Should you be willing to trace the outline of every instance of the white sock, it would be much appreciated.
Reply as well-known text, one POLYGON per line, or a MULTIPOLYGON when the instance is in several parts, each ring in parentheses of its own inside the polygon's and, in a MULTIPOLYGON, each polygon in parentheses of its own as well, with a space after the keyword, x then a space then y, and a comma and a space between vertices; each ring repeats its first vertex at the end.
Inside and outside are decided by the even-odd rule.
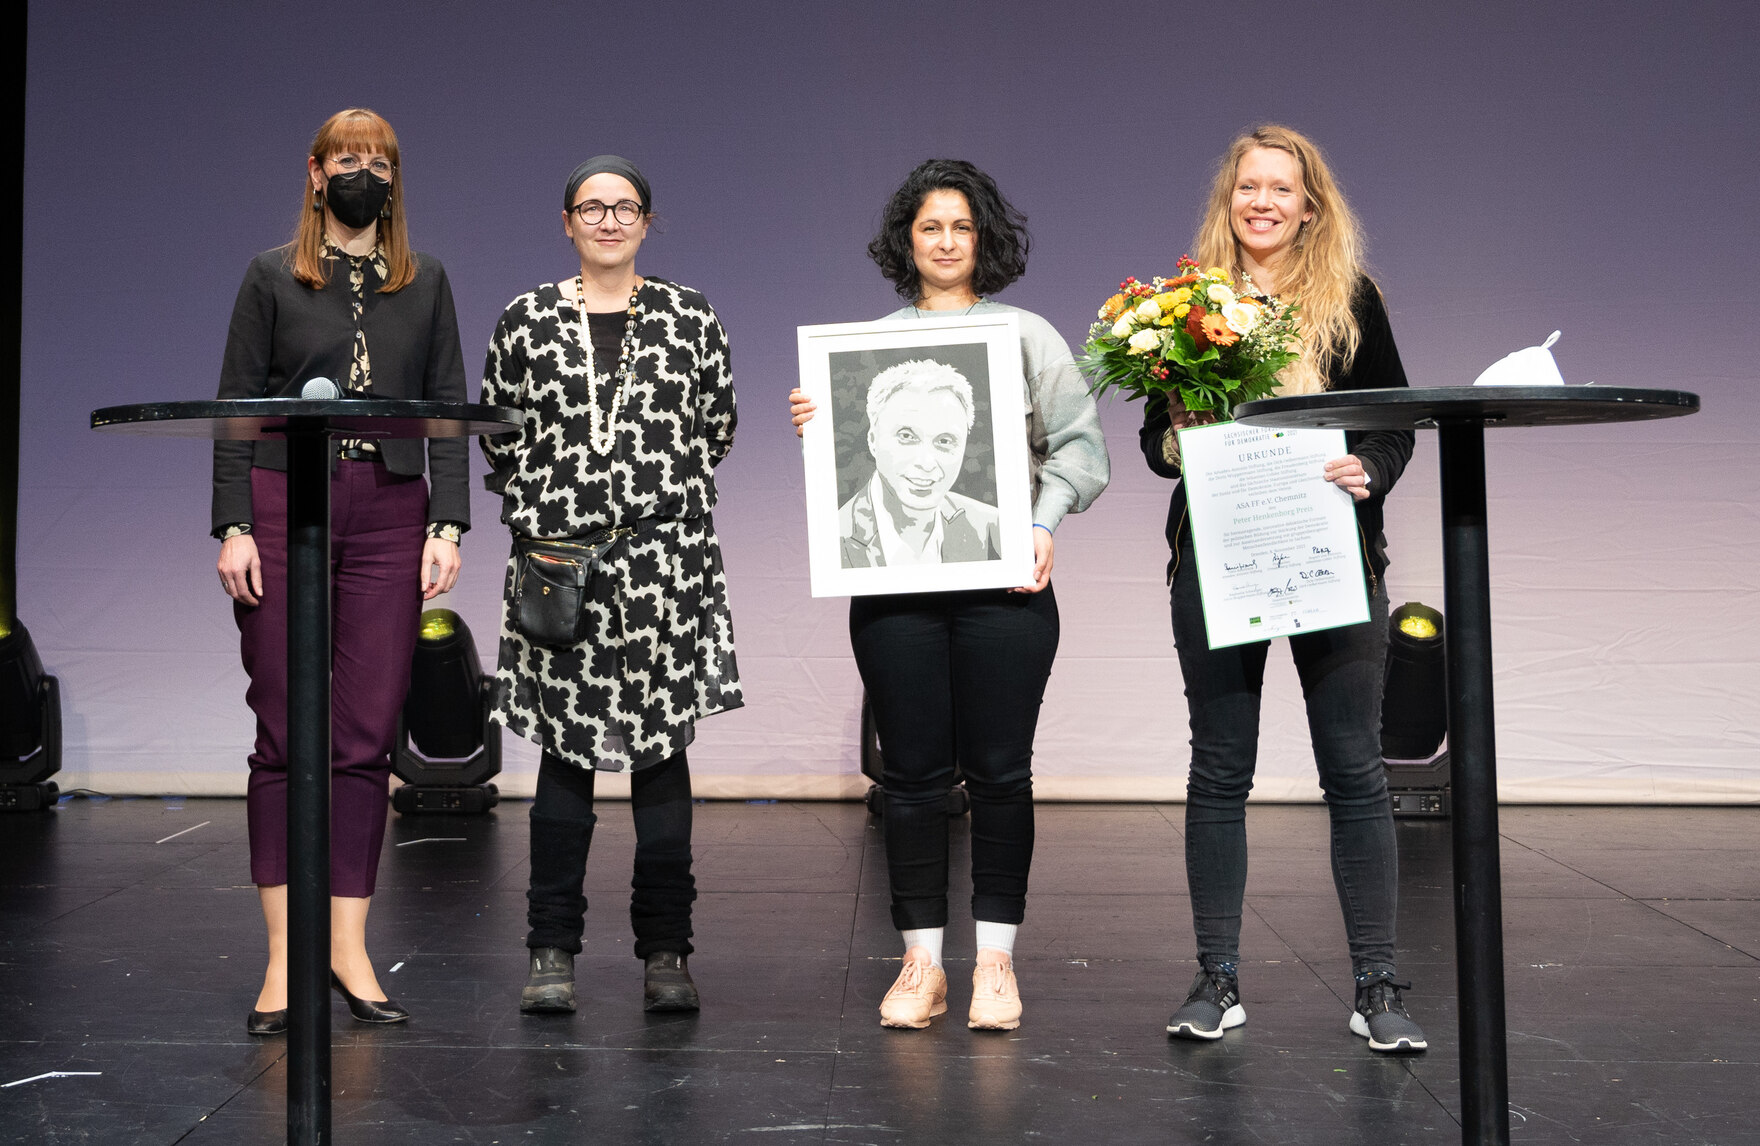
POLYGON ((999 950, 1012 961, 1012 956, 1018 925, 981 921, 976 921, 976 945, 979 949, 988 948, 999 950))
POLYGON ((928 950, 933 966, 942 967, 942 953, 945 928, 903 930, 901 934, 907 954, 912 947, 921 947, 928 950))

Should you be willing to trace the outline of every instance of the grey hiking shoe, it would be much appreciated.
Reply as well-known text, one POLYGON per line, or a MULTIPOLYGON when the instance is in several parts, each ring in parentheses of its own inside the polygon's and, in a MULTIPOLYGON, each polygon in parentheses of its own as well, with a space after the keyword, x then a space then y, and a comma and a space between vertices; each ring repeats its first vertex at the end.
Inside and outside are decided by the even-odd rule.
POLYGON ((697 1011, 700 1007, 699 995, 688 969, 687 956, 672 952, 661 952, 647 955, 644 964, 644 1010, 648 1012, 697 1011))
POLYGON ((1406 1013, 1401 996, 1402 990, 1410 989, 1410 983, 1395 983, 1391 972, 1383 971, 1357 975, 1355 1008, 1350 1018, 1350 1028, 1353 1033, 1368 1039, 1370 1050, 1386 1053, 1414 1053, 1424 1051, 1428 1045, 1421 1028, 1406 1013))
POLYGON ((1226 1030, 1243 1025, 1245 1017, 1233 963, 1206 963, 1197 974, 1185 1002, 1170 1017, 1166 1029, 1172 1037, 1209 1040, 1220 1039, 1226 1030))
POLYGON ((573 1013, 576 1009, 573 970, 573 955, 559 948, 545 947, 530 949, 530 970, 528 980, 521 992, 520 1010, 525 1013, 573 1013))

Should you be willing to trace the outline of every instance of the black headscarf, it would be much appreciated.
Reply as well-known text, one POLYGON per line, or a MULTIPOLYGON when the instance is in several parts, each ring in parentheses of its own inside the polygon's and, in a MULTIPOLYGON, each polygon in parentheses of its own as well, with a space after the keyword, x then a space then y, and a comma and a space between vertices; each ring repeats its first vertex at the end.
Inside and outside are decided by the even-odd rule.
POLYGON ((603 173, 615 174, 628 180, 637 191, 642 211, 645 215, 652 212, 651 190, 648 182, 634 164, 619 156, 607 154, 593 157, 580 164, 572 173, 567 184, 563 206, 564 212, 571 208, 581 185, 593 175, 603 173))

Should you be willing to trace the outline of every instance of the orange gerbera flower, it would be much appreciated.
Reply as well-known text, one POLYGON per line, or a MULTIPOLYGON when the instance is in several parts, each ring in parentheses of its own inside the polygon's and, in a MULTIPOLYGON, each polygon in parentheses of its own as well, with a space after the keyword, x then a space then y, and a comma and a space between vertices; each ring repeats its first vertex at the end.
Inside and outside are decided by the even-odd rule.
POLYGON ((1169 281, 1163 286, 1167 289, 1170 289, 1188 285, 1197 282, 1201 276, 1197 274, 1185 274, 1169 281))
POLYGON ((1204 321, 1209 313, 1200 306, 1193 303, 1192 310, 1186 313, 1186 334, 1192 334, 1192 338, 1199 344, 1199 350, 1204 349, 1209 341, 1204 338, 1204 321))
POLYGON ((1100 310, 1100 317, 1107 321, 1114 321, 1122 314, 1129 301, 1123 293, 1118 293, 1109 298, 1100 310))
POLYGON ((1203 332, 1209 342, 1219 347, 1231 346, 1238 341, 1240 336, 1229 327, 1225 319, 1219 314, 1206 316, 1202 321, 1203 332))

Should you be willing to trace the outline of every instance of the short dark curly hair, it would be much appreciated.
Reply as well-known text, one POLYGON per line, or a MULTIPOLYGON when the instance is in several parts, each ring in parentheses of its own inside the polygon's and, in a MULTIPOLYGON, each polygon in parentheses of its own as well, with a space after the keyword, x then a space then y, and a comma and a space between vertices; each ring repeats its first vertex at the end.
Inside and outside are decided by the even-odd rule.
POLYGON ((919 164, 886 202, 879 230, 866 249, 902 298, 913 301, 920 296, 920 281, 913 255, 911 229, 916 215, 929 194, 940 189, 963 193, 971 208, 977 229, 976 266, 973 279, 974 292, 986 296, 1000 291, 1024 275, 1030 244, 1026 216, 1003 197, 992 177, 964 160, 932 159, 919 164))

